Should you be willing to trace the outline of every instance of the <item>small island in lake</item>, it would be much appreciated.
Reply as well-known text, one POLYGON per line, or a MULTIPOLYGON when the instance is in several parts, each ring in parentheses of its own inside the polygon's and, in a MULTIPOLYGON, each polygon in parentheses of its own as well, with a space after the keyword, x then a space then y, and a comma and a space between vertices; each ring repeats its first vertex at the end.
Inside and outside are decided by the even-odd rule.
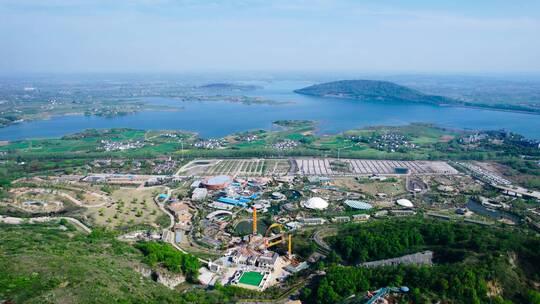
POLYGON ((533 114, 540 114, 540 108, 534 104, 494 103, 488 103, 481 101, 465 101, 443 96, 427 94, 421 92, 417 90, 388 81, 366 80, 342 80, 318 84, 295 90, 295 93, 313 96, 336 98, 342 98, 369 101, 399 101, 429 104, 444 106, 455 106, 473 108, 484 108, 493 110, 533 114))
POLYGON ((199 89, 210 90, 217 90, 224 91, 222 90, 231 91, 249 91, 257 89, 260 89, 261 87, 254 85, 243 84, 225 83, 209 83, 211 84, 206 84, 198 87, 199 89))
POLYGON ((318 84, 300 89, 294 91, 297 93, 307 95, 324 97, 343 98, 363 100, 380 100, 393 101, 397 100, 420 103, 441 104, 454 104, 458 101, 445 97, 425 94, 416 90, 387 81, 363 80, 343 80, 318 84))

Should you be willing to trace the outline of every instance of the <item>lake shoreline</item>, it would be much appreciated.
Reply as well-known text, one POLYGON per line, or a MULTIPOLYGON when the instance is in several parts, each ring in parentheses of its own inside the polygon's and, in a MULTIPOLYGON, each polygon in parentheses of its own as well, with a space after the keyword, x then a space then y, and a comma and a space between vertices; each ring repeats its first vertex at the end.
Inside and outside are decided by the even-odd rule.
POLYGON ((494 107, 486 106, 481 106, 461 105, 446 104, 442 104, 438 106, 445 107, 450 107, 465 108, 472 109, 485 110, 501 112, 517 113, 521 114, 540 115, 540 112, 522 110, 506 109, 494 107))
MULTIPOLYGON (((404 103, 429 105, 443 107, 451 107, 464 108, 484 110, 488 110, 502 112, 506 112, 524 114, 540 115, 540 108, 539 111, 529 110, 531 111, 526 110, 510 109, 487 105, 471 105, 456 103, 442 103, 440 104, 424 102, 407 101, 403 101, 404 103)), ((341 95, 332 95, 328 94, 324 95, 318 95, 295 92, 298 90, 295 90, 294 93, 303 95, 307 96, 323 98, 331 99, 354 100, 361 102, 383 102, 388 101, 383 99, 381 100, 374 100, 362 99, 341 95)))
POLYGON ((55 116, 45 120, 33 120, 0 128, 0 140, 14 140, 40 138, 55 138, 89 129, 130 128, 144 130, 182 130, 199 133, 202 138, 216 138, 239 132, 251 130, 271 130, 273 121, 282 120, 303 120, 318 121, 316 134, 335 134, 349 130, 377 125, 398 126, 414 123, 427 123, 446 128, 477 131, 503 129, 533 139, 540 139, 540 124, 536 116, 514 111, 460 106, 440 106, 432 104, 410 103, 406 104, 400 101, 370 102, 356 102, 350 99, 313 97, 294 93, 294 88, 301 86, 298 82, 283 81, 270 84, 263 89, 249 93, 263 99, 291 103, 275 105, 261 104, 245 104, 223 100, 184 102, 174 98, 140 98, 150 109, 143 108, 140 112, 128 115, 109 118, 96 116, 55 116))

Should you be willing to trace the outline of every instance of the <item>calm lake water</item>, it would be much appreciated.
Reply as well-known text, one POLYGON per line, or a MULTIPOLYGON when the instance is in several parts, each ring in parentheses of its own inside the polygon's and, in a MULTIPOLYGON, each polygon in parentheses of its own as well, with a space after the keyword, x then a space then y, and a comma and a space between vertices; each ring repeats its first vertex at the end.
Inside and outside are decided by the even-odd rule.
POLYGON ((220 137, 234 132, 257 129, 272 129, 272 121, 282 119, 303 119, 319 121, 318 130, 319 134, 329 134, 356 128, 375 125, 402 125, 414 122, 423 122, 432 123, 445 127, 475 130, 505 129, 522 134, 530 138, 540 139, 540 115, 451 107, 442 107, 420 104, 397 102, 361 101, 312 97, 295 94, 292 90, 312 84, 308 82, 294 81, 278 81, 270 83, 261 83, 265 88, 245 93, 245 95, 262 97, 278 101, 286 101, 291 103, 278 105, 246 105, 221 101, 211 101, 207 102, 189 101, 185 102, 167 98, 148 98, 153 104, 172 106, 178 111, 149 111, 126 116, 110 118, 100 117, 91 117, 80 115, 55 117, 48 120, 27 122, 0 129, 0 140, 15 140, 33 138, 45 138, 58 137, 90 128, 119 128, 183 130, 198 132, 202 137, 220 137))
POLYGON ((503 211, 491 209, 489 209, 485 207, 480 203, 474 200, 470 199, 467 204, 467 208, 473 212, 478 214, 484 216, 497 220, 502 219, 506 219, 510 220, 515 223, 519 223, 520 219, 519 217, 503 211))

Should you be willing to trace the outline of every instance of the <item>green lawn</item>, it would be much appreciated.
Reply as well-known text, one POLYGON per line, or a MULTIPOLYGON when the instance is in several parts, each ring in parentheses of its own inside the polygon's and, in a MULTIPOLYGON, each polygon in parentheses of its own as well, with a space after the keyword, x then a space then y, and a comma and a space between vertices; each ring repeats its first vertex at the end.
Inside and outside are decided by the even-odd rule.
POLYGON ((263 278, 263 276, 261 273, 252 271, 248 271, 243 273, 239 281, 239 282, 243 284, 255 286, 259 286, 263 278))
POLYGON ((245 142, 239 143, 234 145, 234 147, 241 149, 250 148, 254 148, 263 147, 268 143, 263 139, 259 139, 261 140, 257 140, 250 142, 245 142))

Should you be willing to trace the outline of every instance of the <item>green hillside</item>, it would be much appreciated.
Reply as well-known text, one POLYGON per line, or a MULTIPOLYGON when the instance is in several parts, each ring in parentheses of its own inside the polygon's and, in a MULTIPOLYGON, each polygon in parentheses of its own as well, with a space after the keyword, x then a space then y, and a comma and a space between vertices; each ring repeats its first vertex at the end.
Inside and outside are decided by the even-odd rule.
POLYGON ((295 92, 301 94, 314 96, 329 97, 345 98, 363 100, 403 101, 420 103, 441 104, 449 104, 456 103, 456 101, 442 96, 428 95, 404 86, 398 85, 394 83, 385 81, 363 80, 343 80, 318 84, 296 90, 295 92))

